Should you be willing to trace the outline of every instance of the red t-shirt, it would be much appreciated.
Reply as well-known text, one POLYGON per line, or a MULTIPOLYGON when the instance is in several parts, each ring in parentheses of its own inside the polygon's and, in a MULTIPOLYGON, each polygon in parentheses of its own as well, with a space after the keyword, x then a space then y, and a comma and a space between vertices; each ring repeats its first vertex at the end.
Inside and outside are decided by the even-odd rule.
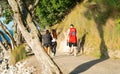
POLYGON ((76 28, 70 28, 69 35, 69 42, 74 43, 78 42, 77 41, 76 32, 76 28))

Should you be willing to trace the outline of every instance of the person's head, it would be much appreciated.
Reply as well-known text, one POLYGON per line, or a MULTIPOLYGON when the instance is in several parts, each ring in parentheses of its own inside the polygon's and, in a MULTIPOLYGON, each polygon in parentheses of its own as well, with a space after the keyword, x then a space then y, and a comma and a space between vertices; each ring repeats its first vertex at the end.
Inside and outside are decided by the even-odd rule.
POLYGON ((57 40, 57 36, 56 31, 55 29, 52 29, 52 34, 54 39, 55 37, 57 40))
POLYGON ((70 24, 70 27, 74 27, 74 25, 72 24, 70 24))
POLYGON ((46 30, 46 34, 50 33, 49 30, 46 30))

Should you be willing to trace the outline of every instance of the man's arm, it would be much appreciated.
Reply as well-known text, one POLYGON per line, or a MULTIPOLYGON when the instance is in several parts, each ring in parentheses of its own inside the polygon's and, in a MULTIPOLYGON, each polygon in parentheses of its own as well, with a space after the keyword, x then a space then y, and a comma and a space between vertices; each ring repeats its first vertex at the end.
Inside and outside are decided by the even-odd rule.
POLYGON ((69 40, 69 35, 70 29, 68 29, 67 32, 67 43, 69 40))

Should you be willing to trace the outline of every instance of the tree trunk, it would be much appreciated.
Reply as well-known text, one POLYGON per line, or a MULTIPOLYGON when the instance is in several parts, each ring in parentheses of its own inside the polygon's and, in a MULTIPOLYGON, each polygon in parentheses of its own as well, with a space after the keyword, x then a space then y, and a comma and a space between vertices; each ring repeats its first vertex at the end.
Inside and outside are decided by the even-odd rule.
MULTIPOLYGON (((1 30, 0 33, 0 34, 2 38, 2 41, 1 41, 3 44, 6 50, 7 50, 12 47, 10 45, 9 43, 6 39, 4 34, 1 30)), ((1 45, 1 47, 2 47, 2 46, 1 45)), ((4 49, 4 48, 3 47, 3 49, 4 49)))
POLYGON ((2 6, 0 4, 0 17, 2 14, 2 6))
POLYGON ((11 45, 11 49, 14 49, 16 45, 13 37, 6 26, 4 25, 3 24, 0 20, 1 25, 0 23, 0 26, 6 34, 7 34, 10 39, 11 45))
POLYGON ((17 22, 16 24, 14 20, 14 38, 16 42, 16 44, 17 46, 25 42, 24 38, 22 36, 21 32, 18 27, 17 22))
POLYGON ((42 67, 42 73, 45 74, 62 74, 59 68, 55 63, 47 54, 43 48, 39 40, 38 33, 36 28, 33 22, 32 23, 32 18, 29 12, 27 12, 27 18, 25 20, 27 21, 27 25, 29 25, 30 31, 30 32, 27 31, 24 25, 24 22, 22 18, 20 17, 22 16, 20 12, 19 8, 18 4, 19 6, 19 2, 17 5, 17 2, 14 0, 8 0, 10 6, 11 6, 14 13, 14 18, 16 22, 17 23, 20 30, 22 34, 22 35, 26 41, 29 46, 30 46, 36 57, 40 65, 41 63, 42 67))

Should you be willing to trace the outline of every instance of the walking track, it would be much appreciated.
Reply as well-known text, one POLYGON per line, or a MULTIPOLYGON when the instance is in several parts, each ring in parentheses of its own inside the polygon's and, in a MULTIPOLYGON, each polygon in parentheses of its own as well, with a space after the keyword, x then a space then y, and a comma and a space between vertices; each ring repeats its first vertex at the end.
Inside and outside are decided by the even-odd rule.
MULTIPOLYGON (((68 55, 65 53, 60 53, 58 54, 57 52, 56 56, 52 57, 53 59, 57 64, 60 68, 62 70, 63 74, 120 74, 120 59, 100 59, 86 55, 79 55, 75 57, 75 56, 68 55)), ((28 61, 28 66, 32 65, 36 66, 37 72, 33 73, 36 74, 40 74, 40 67, 38 67, 38 63, 37 62, 35 56, 33 56, 29 58, 28 61), (36 62, 36 63, 33 64, 33 62, 36 62)))
POLYGON ((63 74, 120 74, 120 59, 100 59, 93 57, 92 57, 85 55, 79 55, 75 57, 76 56, 72 56, 65 54, 59 54, 54 57, 53 58, 60 68, 62 70, 63 74))

